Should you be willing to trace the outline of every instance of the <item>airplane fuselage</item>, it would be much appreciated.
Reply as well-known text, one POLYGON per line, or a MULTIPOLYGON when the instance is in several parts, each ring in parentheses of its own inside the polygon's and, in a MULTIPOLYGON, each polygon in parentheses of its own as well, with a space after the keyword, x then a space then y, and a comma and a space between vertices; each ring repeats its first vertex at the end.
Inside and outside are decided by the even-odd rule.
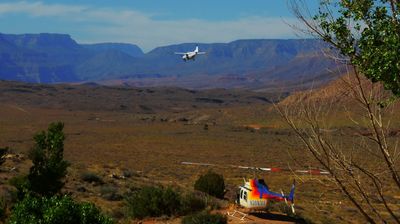
POLYGON ((199 52, 199 49, 197 45, 194 51, 184 52, 186 53, 182 52, 175 52, 175 54, 177 54, 182 55, 182 59, 185 61, 190 60, 195 60, 195 57, 199 54, 205 54, 205 52, 199 52))
POLYGON ((182 58, 184 61, 189 60, 195 60, 195 58, 197 54, 196 52, 189 52, 185 54, 182 56, 182 58))

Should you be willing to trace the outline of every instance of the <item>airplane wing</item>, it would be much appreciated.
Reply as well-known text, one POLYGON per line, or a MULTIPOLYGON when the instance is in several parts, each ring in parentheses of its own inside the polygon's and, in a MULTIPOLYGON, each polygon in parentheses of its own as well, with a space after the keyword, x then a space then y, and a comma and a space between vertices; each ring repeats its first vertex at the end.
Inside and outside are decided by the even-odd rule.
POLYGON ((184 55, 188 53, 180 52, 175 52, 175 54, 182 55, 184 55))
POLYGON ((196 54, 206 54, 206 52, 199 52, 196 54))

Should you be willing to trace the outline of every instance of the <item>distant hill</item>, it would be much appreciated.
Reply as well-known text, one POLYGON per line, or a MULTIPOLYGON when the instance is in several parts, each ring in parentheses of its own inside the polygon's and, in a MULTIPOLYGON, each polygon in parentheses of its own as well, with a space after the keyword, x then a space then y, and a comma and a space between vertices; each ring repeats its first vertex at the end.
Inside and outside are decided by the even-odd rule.
POLYGON ((133 65, 136 61, 135 58, 121 51, 115 50, 105 50, 97 53, 85 60, 80 63, 76 66, 76 70, 79 75, 80 80, 91 81, 102 79, 107 79, 111 77, 126 76, 130 70, 134 69, 133 65))
POLYGON ((155 65, 154 70, 159 71, 166 70, 164 74, 184 75, 188 73, 195 74, 205 74, 209 75, 228 74, 244 75, 251 72, 269 70, 277 66, 286 65, 295 58, 303 54, 320 51, 323 46, 318 40, 240 40, 227 43, 205 44, 199 44, 200 49, 208 54, 196 58, 196 63, 181 63, 181 61, 177 61, 177 57, 171 57, 172 52, 192 50, 196 44, 183 44, 160 47, 153 50, 148 53, 146 59, 160 61, 155 65))
MULTIPOLYGON (((306 110, 315 116, 322 129, 328 128, 335 128, 340 127, 346 135, 372 135, 369 122, 367 118, 367 111, 360 98, 359 85, 361 84, 368 98, 368 102, 374 102, 370 105, 374 110, 378 110, 379 104, 377 98, 380 103, 382 99, 389 99, 393 96, 391 91, 385 90, 382 83, 373 83, 362 75, 359 81, 353 73, 348 74, 344 74, 339 78, 323 85, 303 91, 292 92, 289 96, 280 101, 277 105, 284 110, 296 113, 297 112, 302 113, 306 110)), ((379 108, 382 112, 382 120, 390 120, 390 124, 387 132, 389 137, 395 137, 400 136, 400 101, 394 101, 383 108, 379 108)), ((299 117, 295 117, 298 126, 305 119, 299 117)), ((276 112, 275 108, 269 108, 270 113, 276 112)))
POLYGON ((277 40, 240 40, 227 43, 199 44, 200 49, 208 54, 197 57, 195 61, 183 62, 179 55, 173 55, 177 51, 186 51, 194 49, 196 43, 189 43, 159 47, 145 54, 138 46, 129 44, 108 43, 94 44, 78 44, 69 35, 59 34, 26 34, 22 35, 0 34, 0 79, 44 83, 100 81, 104 84, 111 83, 121 83, 134 86, 149 86, 172 85, 190 88, 211 88, 215 87, 230 88, 236 87, 254 89, 264 89, 269 86, 281 86, 318 80, 323 83, 331 79, 321 75, 336 65, 322 56, 321 52, 326 46, 317 40, 311 39, 277 40))
POLYGON ((88 49, 99 52, 110 50, 114 50, 122 52, 133 57, 142 57, 144 54, 142 50, 136 45, 132 44, 118 43, 100 43, 98 44, 83 44, 82 46, 88 49))
POLYGON ((10 35, 0 34, 0 64, 2 65, 0 69, 0 78, 8 80, 17 80, 42 83, 69 82, 80 80, 76 72, 75 65, 86 58, 91 54, 78 44, 67 35, 57 34, 42 34, 10 35))

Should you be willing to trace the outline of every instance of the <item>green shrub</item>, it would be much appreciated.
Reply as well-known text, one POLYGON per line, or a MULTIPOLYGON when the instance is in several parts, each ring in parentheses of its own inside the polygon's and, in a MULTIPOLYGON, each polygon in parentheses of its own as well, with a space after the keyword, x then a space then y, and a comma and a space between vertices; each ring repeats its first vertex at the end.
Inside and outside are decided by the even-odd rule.
POLYGON ((156 187, 152 186, 150 187, 145 187, 136 191, 129 195, 125 199, 127 204, 128 210, 128 215, 134 218, 138 218, 139 219, 147 217, 173 216, 191 214, 205 209, 206 205, 204 199, 193 194, 187 194, 183 196, 178 192, 173 190, 172 188, 168 188, 156 187))
POLYGON ((126 169, 125 168, 122 172, 122 176, 126 178, 135 177, 139 177, 140 175, 136 172, 126 169))
POLYGON ((225 187, 224 180, 223 176, 212 171, 208 171, 205 175, 201 175, 197 181, 195 182, 194 189, 197 190, 204 192, 212 196, 223 199, 224 197, 225 191, 225 187))
POLYGON ((72 224, 70 223, 79 224, 110 224, 114 222, 111 219, 101 214, 100 210, 90 203, 77 203, 73 201, 73 199, 68 196, 58 197, 57 195, 50 198, 42 197, 43 198, 34 197, 28 194, 23 200, 16 204, 11 214, 9 221, 10 224, 35 224, 39 223, 44 224, 72 224))
POLYGON ((164 206, 166 207, 162 209, 162 213, 165 215, 171 216, 172 215, 176 215, 180 213, 181 203, 181 195, 177 192, 170 188, 165 188, 162 195, 162 199, 163 201, 162 206, 164 206))
POLYGON ((64 124, 60 122, 55 123, 51 123, 48 128, 48 132, 42 131, 34 136, 35 144, 29 153, 29 157, 32 161, 33 165, 30 169, 28 176, 29 184, 29 190, 43 196, 51 196, 59 192, 64 185, 63 178, 66 176, 69 163, 63 159, 64 143, 65 137, 63 132, 64 124))
POLYGON ((17 191, 16 190, 16 195, 15 195, 17 200, 22 200, 26 193, 28 192, 29 188, 29 181, 27 175, 18 175, 14 177, 13 177, 8 181, 10 185, 15 187, 17 191))
POLYGON ((181 206, 181 214, 189 214, 203 210, 206 206, 205 200, 204 199, 192 194, 188 194, 182 197, 181 206))
POLYGON ((6 156, 9 151, 9 148, 7 147, 3 148, 0 148, 0 165, 2 165, 6 160, 5 156, 6 156))
POLYGON ((86 172, 81 175, 81 179, 86 182, 93 183, 102 184, 103 182, 103 181, 97 174, 90 172, 86 172))
POLYGON ((123 199, 123 198, 119 193, 118 195, 118 191, 117 187, 111 186, 112 185, 101 186, 100 191, 101 197, 107 200, 112 201, 119 201, 123 199))
POLYGON ((134 218, 155 217, 159 217, 163 215, 171 216, 179 214, 181 206, 181 198, 180 194, 174 191, 170 188, 166 188, 156 187, 150 186, 152 187, 145 187, 133 193, 126 198, 126 200, 128 207, 128 214, 134 218))
POLYGON ((227 222, 227 217, 220 214, 211 214, 206 212, 202 212, 193 215, 187 216, 182 219, 182 224, 226 224, 227 222))
POLYGON ((1 198, 0 201, 0 220, 4 220, 6 216, 7 204, 5 199, 3 198, 1 198))

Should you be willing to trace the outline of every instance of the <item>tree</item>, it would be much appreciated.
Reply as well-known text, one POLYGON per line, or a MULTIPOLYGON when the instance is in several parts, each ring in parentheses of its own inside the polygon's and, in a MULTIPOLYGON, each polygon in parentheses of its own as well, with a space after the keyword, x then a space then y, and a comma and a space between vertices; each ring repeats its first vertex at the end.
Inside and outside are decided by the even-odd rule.
POLYGON ((379 1, 365 0, 346 0, 338 1, 326 0, 320 1, 319 11, 313 16, 304 0, 291 0, 291 7, 295 15, 306 27, 306 32, 330 44, 333 49, 337 49, 340 54, 331 57, 347 65, 347 75, 342 78, 340 85, 343 89, 336 91, 337 98, 324 98, 324 92, 311 91, 300 96, 293 103, 276 105, 277 109, 287 123, 297 135, 307 150, 330 174, 334 182, 357 209, 364 219, 370 223, 386 223, 393 222, 400 223, 399 213, 394 212, 400 210, 398 200, 392 198, 393 192, 400 192, 400 177, 398 167, 396 142, 389 138, 390 132, 390 114, 394 107, 394 99, 400 96, 400 31, 399 20, 400 0, 383 0, 379 1), (357 111, 363 112, 362 116, 348 116, 349 120, 357 127, 358 132, 353 144, 345 144, 339 141, 331 133, 323 131, 332 128, 326 118, 337 116, 340 110, 346 110, 346 106, 354 108, 358 107, 357 111), (361 133, 365 128, 367 133, 361 133))
POLYGON ((43 131, 34 136, 35 144, 31 150, 29 156, 33 164, 28 175, 29 189, 30 190, 42 196, 51 196, 59 192, 64 185, 63 178, 66 176, 69 163, 63 159, 64 143, 65 137, 63 132, 64 124, 60 122, 55 123, 51 123, 48 128, 47 133, 43 131))
POLYGON ((378 1, 374 0, 321 0, 318 13, 312 15, 309 11, 305 0, 291 0, 291 7, 294 13, 301 22, 306 25, 307 32, 316 37, 321 39, 340 51, 341 55, 346 57, 357 73, 361 73, 373 82, 381 82, 386 90, 391 90, 394 95, 400 97, 400 0, 382 0, 378 1))

